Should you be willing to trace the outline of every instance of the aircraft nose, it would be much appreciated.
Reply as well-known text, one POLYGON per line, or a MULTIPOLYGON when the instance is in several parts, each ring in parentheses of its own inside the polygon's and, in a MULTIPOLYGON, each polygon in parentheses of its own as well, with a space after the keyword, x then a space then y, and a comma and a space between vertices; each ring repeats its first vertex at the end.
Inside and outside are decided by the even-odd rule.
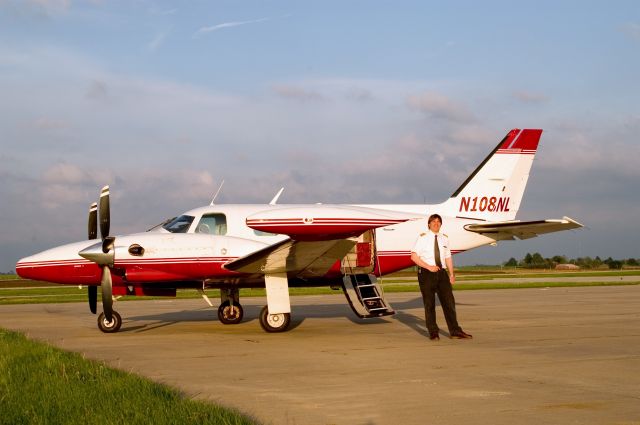
POLYGON ((97 243, 79 251, 78 255, 101 266, 108 265, 113 265, 114 257, 114 252, 111 248, 107 253, 104 252, 103 247, 103 242, 97 243))
POLYGON ((37 266, 32 255, 28 257, 25 257, 19 260, 16 264, 16 272, 18 276, 24 279, 37 279, 37 266))

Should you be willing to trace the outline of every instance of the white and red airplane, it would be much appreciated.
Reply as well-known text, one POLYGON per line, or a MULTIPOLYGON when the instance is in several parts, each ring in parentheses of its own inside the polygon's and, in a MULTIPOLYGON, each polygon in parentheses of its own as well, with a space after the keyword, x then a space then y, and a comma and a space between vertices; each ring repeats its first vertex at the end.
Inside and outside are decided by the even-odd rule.
POLYGON ((452 253, 458 253, 502 240, 527 239, 541 234, 583 227, 570 218, 529 221, 515 221, 542 131, 513 129, 490 153, 447 201, 434 205, 281 205, 276 202, 281 192, 267 205, 211 205, 189 211, 146 232, 113 237, 109 235, 110 220, 109 187, 102 188, 98 218, 97 203, 90 206, 88 240, 60 246, 20 260, 16 266, 17 273, 24 278, 73 285, 88 285, 90 310, 95 314, 97 309, 97 286, 101 286, 103 310, 98 319, 98 326, 104 332, 118 332, 122 322, 120 315, 112 309, 113 295, 134 295, 175 296, 178 288, 197 288, 209 304, 203 289, 219 288, 222 295, 217 317, 225 324, 239 323, 244 315, 239 299, 239 288, 266 287, 267 303, 259 315, 260 324, 268 332, 286 331, 290 323, 289 287, 314 286, 342 287, 350 306, 360 318, 394 314, 375 278, 412 266, 411 251, 418 234, 426 230, 426 217, 436 212, 443 217, 442 231, 449 236, 452 253), (101 240, 96 238, 99 218, 101 240))

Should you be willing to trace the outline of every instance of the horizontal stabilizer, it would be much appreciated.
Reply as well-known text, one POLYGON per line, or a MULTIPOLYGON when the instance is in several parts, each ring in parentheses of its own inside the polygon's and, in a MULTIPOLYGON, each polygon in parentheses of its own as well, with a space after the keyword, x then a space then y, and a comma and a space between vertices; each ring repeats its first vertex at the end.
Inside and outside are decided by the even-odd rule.
POLYGON ((552 219, 533 221, 510 221, 474 224, 468 224, 464 226, 465 229, 472 232, 478 233, 496 240, 512 240, 516 238, 521 239, 527 239, 535 237, 541 234, 550 233, 559 231, 575 229, 583 227, 583 225, 568 217, 563 217, 563 219, 552 219))

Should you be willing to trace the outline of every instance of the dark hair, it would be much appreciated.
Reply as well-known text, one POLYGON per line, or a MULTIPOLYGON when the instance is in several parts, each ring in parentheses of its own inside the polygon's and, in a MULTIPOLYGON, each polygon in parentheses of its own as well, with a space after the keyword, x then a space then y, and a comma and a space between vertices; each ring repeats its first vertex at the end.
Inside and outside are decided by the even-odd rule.
POLYGON ((432 214, 428 219, 428 224, 429 226, 431 222, 437 219, 439 220, 442 225, 442 219, 440 215, 438 214, 432 214))

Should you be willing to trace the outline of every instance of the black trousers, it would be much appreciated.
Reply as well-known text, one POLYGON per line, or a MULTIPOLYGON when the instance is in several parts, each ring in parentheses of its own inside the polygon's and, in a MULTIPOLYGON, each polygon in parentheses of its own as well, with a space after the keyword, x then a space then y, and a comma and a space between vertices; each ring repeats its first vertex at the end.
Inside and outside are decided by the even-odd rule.
POLYGON ((441 270, 437 272, 431 272, 426 269, 419 267, 418 272, 418 280, 423 299, 425 312, 426 324, 429 333, 434 333, 440 331, 436 322, 435 307, 435 296, 437 293, 447 324, 450 335, 461 330, 457 321, 454 298, 451 284, 446 270, 441 270))

